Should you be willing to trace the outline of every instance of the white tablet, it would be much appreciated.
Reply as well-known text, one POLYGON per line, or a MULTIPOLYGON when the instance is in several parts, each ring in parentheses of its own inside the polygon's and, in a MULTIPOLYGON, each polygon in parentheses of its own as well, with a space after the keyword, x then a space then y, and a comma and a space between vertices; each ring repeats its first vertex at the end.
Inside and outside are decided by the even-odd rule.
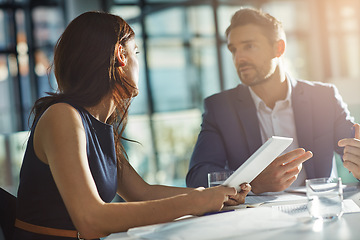
POLYGON ((269 139, 253 154, 227 179, 226 179, 222 185, 231 187, 235 187, 239 192, 240 188, 239 185, 243 183, 249 183, 258 175, 274 160, 293 142, 293 138, 292 138, 274 136, 269 139))

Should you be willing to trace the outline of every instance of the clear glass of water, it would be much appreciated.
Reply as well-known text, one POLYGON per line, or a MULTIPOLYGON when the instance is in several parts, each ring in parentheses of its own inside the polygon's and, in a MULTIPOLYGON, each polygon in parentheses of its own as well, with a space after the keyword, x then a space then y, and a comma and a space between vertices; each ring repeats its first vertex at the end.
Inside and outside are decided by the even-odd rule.
POLYGON ((315 179, 306 179, 306 190, 308 201, 307 207, 310 214, 314 219, 321 219, 325 221, 334 220, 339 218, 343 213, 343 195, 342 182, 341 178, 319 178, 315 179))
POLYGON ((208 187, 213 187, 219 185, 220 185, 234 172, 232 171, 221 171, 219 172, 214 172, 208 173, 208 187))

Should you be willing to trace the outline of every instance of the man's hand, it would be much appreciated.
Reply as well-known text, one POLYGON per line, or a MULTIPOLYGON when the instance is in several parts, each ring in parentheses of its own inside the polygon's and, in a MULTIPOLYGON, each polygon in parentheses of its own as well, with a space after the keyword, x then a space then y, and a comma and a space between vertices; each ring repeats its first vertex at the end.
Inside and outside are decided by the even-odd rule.
POLYGON ((355 131, 355 135, 354 138, 346 138, 339 141, 338 144, 340 147, 344 147, 343 162, 344 167, 348 169, 353 175, 355 178, 360 179, 360 125, 358 124, 354 124, 355 131))
POLYGON ((308 151, 306 152, 303 148, 298 148, 277 158, 255 178, 251 183, 253 193, 258 194, 265 192, 277 192, 282 191, 289 187, 296 179, 298 174, 301 170, 302 166, 302 163, 309 159, 313 156, 312 152, 308 151))

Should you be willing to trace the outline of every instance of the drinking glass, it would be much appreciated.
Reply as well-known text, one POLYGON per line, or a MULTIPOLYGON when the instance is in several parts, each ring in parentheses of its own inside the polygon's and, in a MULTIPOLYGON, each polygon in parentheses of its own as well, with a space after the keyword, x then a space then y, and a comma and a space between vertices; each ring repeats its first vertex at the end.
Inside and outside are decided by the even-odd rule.
POLYGON ((339 218, 343 213, 343 195, 342 182, 341 178, 319 178, 315 179, 306 179, 306 190, 308 201, 307 207, 310 214, 314 219, 321 219, 325 221, 332 220, 339 218))
POLYGON ((219 185, 220 185, 234 172, 232 171, 221 171, 219 172, 214 172, 208 173, 208 187, 213 187, 219 185))

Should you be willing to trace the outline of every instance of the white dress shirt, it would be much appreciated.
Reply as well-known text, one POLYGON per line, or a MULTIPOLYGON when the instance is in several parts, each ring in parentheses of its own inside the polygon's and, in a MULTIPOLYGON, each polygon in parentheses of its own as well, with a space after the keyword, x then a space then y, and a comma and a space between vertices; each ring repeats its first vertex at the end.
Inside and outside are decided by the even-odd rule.
MULTIPOLYGON (((287 77, 286 79, 288 88, 287 94, 285 99, 277 101, 273 109, 269 108, 260 97, 258 97, 254 91, 249 86, 250 93, 256 106, 262 140, 262 143, 265 143, 270 137, 275 136, 289 137, 293 138, 293 142, 282 154, 289 152, 299 147, 296 130, 294 115, 292 107, 291 95, 292 91, 292 87, 287 77)), ((304 185, 306 177, 306 172, 303 167, 296 180, 291 186, 297 186, 304 185)))

